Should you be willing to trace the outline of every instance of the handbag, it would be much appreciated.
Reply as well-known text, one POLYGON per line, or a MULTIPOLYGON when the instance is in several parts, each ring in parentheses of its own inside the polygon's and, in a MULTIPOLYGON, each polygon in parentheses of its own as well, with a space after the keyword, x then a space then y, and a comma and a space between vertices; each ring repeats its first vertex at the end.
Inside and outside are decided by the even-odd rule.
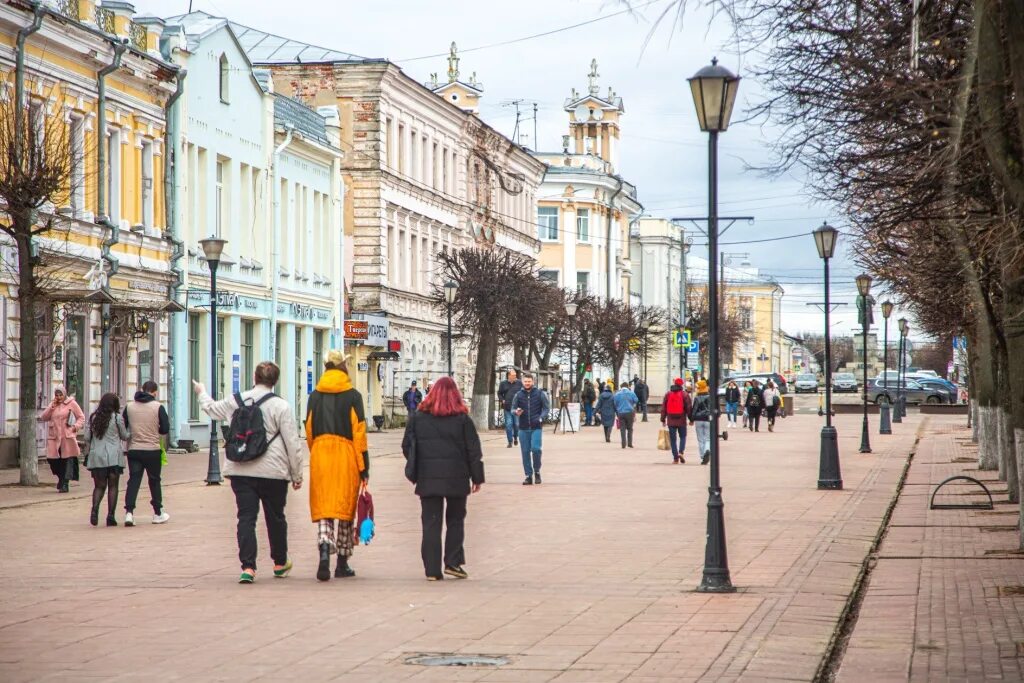
POLYGON ((669 450, 670 448, 669 430, 664 426, 659 429, 657 440, 657 450, 669 450))
POLYGON ((77 419, 73 412, 69 412, 66 421, 66 426, 70 428, 75 426, 77 422, 77 419))
POLYGON ((368 545, 375 536, 374 509, 372 496, 369 492, 364 484, 359 495, 357 506, 357 522, 353 528, 353 543, 357 546, 360 542, 364 545, 368 545))

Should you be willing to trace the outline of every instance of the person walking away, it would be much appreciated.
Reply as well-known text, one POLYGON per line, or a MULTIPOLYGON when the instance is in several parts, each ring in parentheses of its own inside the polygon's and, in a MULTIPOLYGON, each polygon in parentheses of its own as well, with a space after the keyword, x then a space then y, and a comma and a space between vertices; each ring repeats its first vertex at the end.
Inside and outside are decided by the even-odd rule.
POLYGON ((69 490, 69 481, 79 481, 79 466, 78 457, 81 451, 77 441, 77 434, 85 425, 86 421, 84 413, 74 398, 68 395, 64 386, 58 384, 54 389, 54 398, 38 419, 47 423, 47 433, 45 449, 46 458, 52 472, 57 478, 56 490, 66 494, 69 490))
POLYGON ((597 396, 593 383, 589 379, 585 379, 581 393, 581 399, 585 414, 585 426, 590 426, 594 425, 594 406, 597 396))
POLYGON ((102 396, 96 410, 90 416, 85 436, 85 440, 87 452, 86 465, 92 475, 94 486, 92 497, 90 520, 92 526, 98 526, 99 508, 105 493, 107 494, 107 508, 106 527, 117 526, 116 513, 119 479, 126 465, 123 444, 130 437, 120 413, 120 401, 116 394, 108 393, 102 396))
POLYGON ((301 489, 303 481, 303 449, 292 407, 273 391, 280 377, 280 369, 274 362, 263 361, 254 369, 253 388, 215 401, 200 382, 192 382, 201 410, 212 419, 228 424, 231 440, 225 439, 224 452, 236 454, 225 459, 222 473, 230 482, 237 509, 237 540, 241 570, 239 583, 251 585, 256 579, 258 549, 256 526, 259 510, 262 505, 275 578, 285 578, 293 566, 288 554, 287 523, 285 512, 289 482, 294 490, 301 489), (265 448, 261 454, 240 461, 239 446, 265 448), (235 430, 255 431, 261 423, 265 439, 246 438, 235 430), (246 419, 245 424, 232 425, 236 414, 246 419), (259 413, 259 420, 252 416, 255 408, 259 413))
POLYGON ((697 383, 697 396, 693 403, 689 421, 694 425, 698 443, 698 451, 701 457, 701 465, 707 465, 710 455, 710 440, 712 401, 706 380, 700 379, 697 383))
POLYGON ((752 388, 752 384, 750 380, 747 380, 744 384, 741 396, 742 416, 742 428, 746 429, 748 426, 749 416, 746 404, 747 399, 752 388))
POLYGON ((360 489, 368 484, 369 464, 363 398, 352 385, 344 357, 340 351, 331 349, 328 353, 326 368, 308 402, 305 426, 310 455, 310 506, 311 518, 318 528, 319 565, 316 578, 322 582, 330 579, 330 554, 337 554, 335 578, 346 578, 356 575, 349 565, 349 558, 353 552, 353 525, 360 489))
POLYGON ((663 398, 661 408, 661 424, 668 427, 670 445, 674 464, 685 464, 684 454, 685 450, 687 433, 687 421, 692 409, 692 401, 688 393, 684 391, 682 378, 676 378, 672 386, 663 398))
POLYGON ((479 492, 484 482, 484 469, 481 446, 478 434, 455 382, 449 377, 441 377, 407 424, 402 444, 403 453, 413 474, 416 495, 420 497, 422 530, 421 555, 427 580, 441 580, 446 575, 459 579, 469 578, 465 569, 464 530, 468 495, 479 492), (442 553, 442 525, 447 527, 442 553))
POLYGON ((644 380, 634 376, 633 387, 633 391, 636 395, 638 400, 638 409, 642 414, 642 422, 648 422, 648 402, 650 393, 650 389, 644 380))
POLYGON ((606 442, 610 442, 611 432, 615 422, 615 413, 614 396, 610 388, 604 384, 604 389, 600 392, 595 409, 596 416, 604 430, 604 434, 606 442))
POLYGON ((523 373, 523 388, 512 398, 511 409, 519 421, 519 436, 523 467, 526 476, 522 485, 542 484, 540 471, 541 467, 542 441, 543 425, 550 410, 550 402, 547 394, 535 386, 532 374, 523 373))
POLYGON ((509 370, 505 379, 500 383, 497 394, 503 410, 504 423, 507 440, 507 449, 519 444, 519 434, 518 419, 511 413, 511 401, 524 386, 518 378, 516 370, 509 370))
POLYGON ((129 471, 125 505, 125 526, 134 526, 134 511, 144 472, 147 476, 153 513, 152 524, 164 524, 171 518, 163 508, 161 480, 163 442, 169 431, 169 420, 165 407, 156 400, 159 387, 153 380, 143 383, 142 390, 135 393, 134 400, 125 407, 123 414, 125 425, 129 432, 129 438, 127 458, 129 471))
POLYGON ((768 431, 773 432, 779 405, 781 401, 779 393, 773 381, 769 379, 762 394, 763 398, 764 413, 767 419, 768 431))
POLYGON ((740 391, 735 381, 729 380, 725 393, 725 398, 727 422, 728 427, 731 428, 735 426, 737 421, 738 409, 740 401, 740 391))
POLYGON ((759 425, 763 407, 765 406, 763 392, 757 380, 753 380, 747 395, 745 405, 748 417, 747 420, 747 425, 750 431, 759 432, 759 425))
POLYGON ((417 387, 417 381, 413 380, 408 390, 403 394, 402 401, 407 410, 410 415, 416 411, 418 404, 423 401, 423 396, 417 387))
POLYGON ((639 401, 637 395, 624 383, 614 395, 614 404, 616 416, 619 422, 620 435, 622 448, 633 448, 633 435, 636 410, 639 401))

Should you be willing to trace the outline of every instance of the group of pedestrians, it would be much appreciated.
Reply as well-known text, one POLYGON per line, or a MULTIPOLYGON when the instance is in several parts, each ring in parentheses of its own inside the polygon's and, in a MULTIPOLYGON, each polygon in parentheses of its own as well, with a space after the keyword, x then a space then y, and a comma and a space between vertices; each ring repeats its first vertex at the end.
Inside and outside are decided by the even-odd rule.
POLYGON ((730 428, 736 427, 741 402, 743 407, 742 416, 742 427, 754 432, 759 432, 762 414, 766 419, 768 431, 773 432, 782 402, 781 394, 778 388, 772 380, 768 380, 762 388, 759 380, 754 379, 745 381, 742 392, 735 381, 730 381, 727 386, 725 396, 727 423, 730 428))

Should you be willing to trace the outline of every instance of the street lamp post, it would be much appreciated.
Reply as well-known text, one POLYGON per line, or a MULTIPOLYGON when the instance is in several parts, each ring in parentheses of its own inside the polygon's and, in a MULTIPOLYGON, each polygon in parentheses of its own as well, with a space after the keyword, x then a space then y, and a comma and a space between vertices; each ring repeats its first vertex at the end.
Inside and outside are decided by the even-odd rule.
POLYGON ((910 327, 906 318, 902 318, 898 321, 901 338, 899 347, 900 353, 899 362, 897 396, 898 409, 901 419, 906 416, 906 399, 905 390, 907 365, 905 360, 906 352, 906 342, 910 327))
POLYGON ((872 278, 867 274, 857 275, 856 282, 861 302, 861 308, 860 312, 862 327, 863 401, 863 415, 860 453, 872 453, 869 438, 868 409, 868 379, 867 356, 867 341, 870 313, 870 302, 869 295, 872 278))
POLYGON ((834 255, 838 231, 824 222, 813 234, 818 252, 824 263, 824 302, 825 384, 825 412, 826 422, 821 431, 820 443, 818 489, 842 490, 843 486, 838 449, 837 432, 832 424, 831 387, 830 293, 829 261, 834 255))
POLYGON ((879 433, 883 435, 887 435, 892 433, 891 426, 887 376, 888 328, 888 321, 892 313, 894 306, 892 302, 887 300, 882 303, 881 306, 884 322, 883 351, 883 384, 885 400, 880 403, 880 426, 879 433))
MULTIPOLYGON (((218 398, 217 384, 218 380, 217 369, 217 348, 218 328, 217 305, 217 271, 224 247, 227 241, 218 237, 212 236, 200 241, 210 272, 210 309, 211 321, 210 354, 211 376, 210 396, 214 399, 218 398)), ((220 485, 223 480, 219 465, 217 422, 211 418, 210 425, 208 472, 206 479, 207 485, 220 485)))
POLYGON ((723 501, 721 491, 719 465, 719 412, 717 389, 719 383, 718 326, 719 307, 717 269, 718 247, 717 154, 718 133, 727 131, 736 98, 740 78, 720 66, 714 58, 711 65, 703 68, 688 80, 694 101, 701 130, 709 133, 709 191, 708 238, 709 259, 708 278, 709 320, 709 369, 708 376, 712 394, 710 457, 710 474, 705 559, 702 581, 697 590, 701 592, 734 592, 728 566, 723 501))
POLYGON ((572 403, 575 389, 576 373, 576 369, 574 365, 573 350, 573 331, 574 317, 578 308, 578 304, 574 302, 565 303, 565 310, 569 320, 569 358, 570 376, 569 399, 572 403))
POLYGON ((454 281, 447 281, 444 286, 444 293, 447 311, 447 340, 448 374, 449 378, 453 376, 452 326, 452 311, 457 292, 459 285, 454 281))

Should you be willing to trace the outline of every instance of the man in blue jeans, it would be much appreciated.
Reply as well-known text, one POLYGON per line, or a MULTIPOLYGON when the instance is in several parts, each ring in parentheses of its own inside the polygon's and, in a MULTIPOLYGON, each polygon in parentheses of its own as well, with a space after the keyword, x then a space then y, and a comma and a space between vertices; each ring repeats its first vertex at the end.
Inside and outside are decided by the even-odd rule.
POLYGON ((526 477, 522 485, 542 484, 540 475, 543 425, 550 409, 550 403, 546 394, 534 385, 534 377, 529 373, 524 373, 522 381, 523 388, 514 395, 510 404, 512 413, 519 418, 519 444, 521 449, 523 465, 526 477))
POLYGON ((690 396, 684 389, 682 378, 676 378, 670 390, 663 398, 661 408, 661 423, 669 428, 670 445, 674 464, 685 464, 684 454, 686 445, 687 429, 687 422, 692 409, 692 402, 690 396))
POLYGON ((523 387, 517 376, 517 372, 513 369, 508 371, 506 379, 500 383, 497 394, 503 410, 505 429, 508 443, 507 447, 511 449, 514 444, 518 444, 519 430, 517 418, 511 413, 511 403, 514 398, 523 387))

